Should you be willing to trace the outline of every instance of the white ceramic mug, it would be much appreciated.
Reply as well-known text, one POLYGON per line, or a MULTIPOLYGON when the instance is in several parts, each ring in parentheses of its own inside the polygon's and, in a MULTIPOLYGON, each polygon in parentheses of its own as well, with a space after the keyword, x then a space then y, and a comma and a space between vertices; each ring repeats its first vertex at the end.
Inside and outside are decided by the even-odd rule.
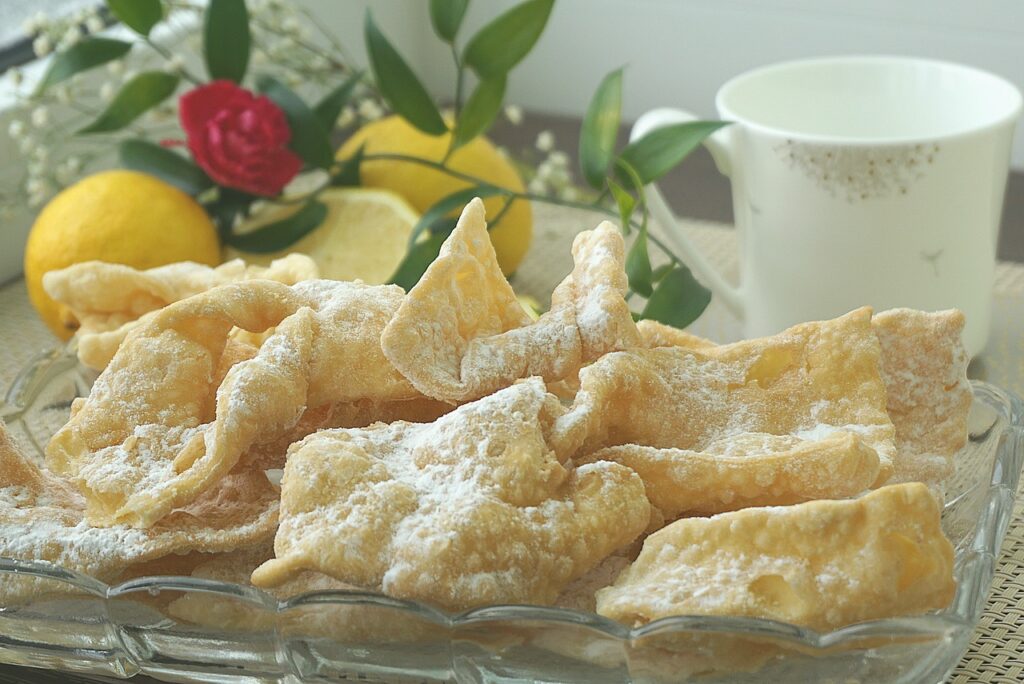
MULTIPOLYGON (((900 306, 929 310, 957 307, 966 313, 965 345, 973 356, 984 348, 989 329, 996 246, 1013 131, 1023 103, 1018 89, 1003 79, 970 67, 915 58, 893 57, 835 57, 784 63, 757 69, 731 79, 717 91, 716 105, 721 118, 735 123, 718 131, 706 143, 722 173, 730 177, 740 249, 740 285, 734 289, 706 261, 683 234, 656 187, 648 187, 650 210, 698 277, 742 319, 747 336, 770 335, 800 321, 830 318, 867 303, 879 310, 900 306)), ((632 129, 633 140, 661 126, 697 118, 677 109, 656 109, 641 116, 632 129)))

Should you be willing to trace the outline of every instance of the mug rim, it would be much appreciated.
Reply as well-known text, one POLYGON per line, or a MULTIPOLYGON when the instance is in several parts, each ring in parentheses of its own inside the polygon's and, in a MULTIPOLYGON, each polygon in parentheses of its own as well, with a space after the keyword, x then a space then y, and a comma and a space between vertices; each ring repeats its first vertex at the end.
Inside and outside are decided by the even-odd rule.
POLYGON ((732 77, 718 89, 715 99, 716 108, 722 118, 763 133, 810 142, 855 145, 911 144, 921 142, 943 140, 986 131, 1015 123, 1020 116, 1024 105, 1024 97, 1016 86, 1006 78, 979 68, 954 62, 912 56, 852 54, 797 59, 778 62, 745 71, 732 77), (724 103, 730 93, 745 82, 777 72, 814 65, 872 63, 888 63, 924 65, 988 80, 1007 90, 1012 102, 1006 112, 977 124, 953 129, 938 134, 914 136, 858 136, 838 134, 807 133, 794 129, 762 123, 745 116, 738 115, 724 103))

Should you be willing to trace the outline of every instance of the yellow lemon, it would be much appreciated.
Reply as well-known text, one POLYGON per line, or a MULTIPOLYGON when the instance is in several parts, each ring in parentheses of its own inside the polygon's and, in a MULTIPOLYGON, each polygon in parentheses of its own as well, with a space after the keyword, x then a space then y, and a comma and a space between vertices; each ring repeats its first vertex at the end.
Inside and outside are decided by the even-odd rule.
MULTIPOLYGON (((420 216, 401 196, 386 190, 350 188, 324 190, 318 198, 327 208, 328 213, 321 225, 282 251, 268 254, 256 254, 227 247, 224 252, 227 258, 240 257, 251 263, 266 264, 291 252, 298 252, 310 256, 318 265, 321 277, 337 280, 362 280, 370 284, 384 283, 391 277, 406 253, 410 233, 420 216)), ((255 230, 269 223, 283 219, 297 211, 298 207, 272 206, 254 216, 253 221, 241 227, 240 232, 255 230)))
POLYGON ((43 273, 84 261, 97 260, 124 264, 143 269, 186 260, 212 265, 220 262, 220 247, 215 227, 202 207, 182 191, 149 175, 131 171, 115 170, 92 175, 65 189, 51 200, 38 216, 29 234, 24 261, 25 277, 30 300, 45 323, 57 336, 66 339, 72 335, 76 325, 66 308, 59 305, 46 294, 41 284, 43 273))
MULTIPOLYGON (((412 162, 397 160, 372 160, 363 162, 361 169, 361 183, 364 187, 385 188, 404 196, 416 210, 423 213, 441 199, 472 184, 433 168, 412 162)), ((348 159, 363 145, 365 154, 399 154, 418 157, 435 162, 441 162, 449 148, 450 134, 430 136, 419 131, 398 116, 391 116, 366 125, 352 135, 339 150, 338 159, 348 159)), ((450 169, 482 179, 486 182, 518 192, 525 191, 522 180, 511 163, 485 138, 481 136, 455 151, 446 164, 450 169)), ((528 201, 516 200, 490 234, 502 269, 508 275, 515 271, 528 249, 532 233, 532 216, 528 201)), ((505 205, 505 198, 492 197, 484 200, 489 220, 493 220, 505 205)))

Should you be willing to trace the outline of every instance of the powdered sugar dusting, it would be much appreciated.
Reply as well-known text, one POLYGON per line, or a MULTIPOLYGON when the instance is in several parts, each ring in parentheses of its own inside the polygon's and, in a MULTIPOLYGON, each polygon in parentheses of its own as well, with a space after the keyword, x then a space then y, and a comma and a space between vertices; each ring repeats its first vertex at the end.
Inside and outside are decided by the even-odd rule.
POLYGON ((285 470, 281 527, 276 543, 277 558, 253 574, 253 582, 274 584, 299 568, 317 569, 354 584, 378 587, 389 594, 427 600, 449 608, 500 602, 550 602, 567 582, 637 535, 647 523, 648 507, 638 478, 626 469, 612 464, 588 465, 573 473, 565 468, 547 441, 544 426, 552 424, 550 412, 562 410, 536 377, 463 406, 427 425, 396 423, 361 429, 322 431, 293 447, 285 470))

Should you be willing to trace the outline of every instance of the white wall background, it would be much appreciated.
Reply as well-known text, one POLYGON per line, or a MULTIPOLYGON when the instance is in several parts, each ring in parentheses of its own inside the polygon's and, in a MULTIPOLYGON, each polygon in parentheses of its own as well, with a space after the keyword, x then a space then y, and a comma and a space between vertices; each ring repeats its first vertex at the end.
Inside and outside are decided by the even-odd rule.
MULTIPOLYGON (((625 115, 632 120, 647 109, 663 105, 679 106, 711 118, 715 92, 722 82, 747 69, 776 61, 833 54, 876 53, 921 56, 964 63, 999 74, 1024 89, 1024 1, 1007 0, 558 0, 547 31, 532 54, 517 68, 509 82, 508 101, 549 113, 581 114, 602 75, 621 65, 627 65, 625 115)), ((425 0, 376 0, 371 3, 377 19, 438 96, 451 94, 450 56, 430 31, 425 0)), ((367 1, 302 0, 362 56, 362 18, 367 1)), ((476 0, 471 4, 464 35, 516 2, 512 0, 476 0)), ((1013 158, 1014 167, 1024 170, 1024 126, 1018 127, 1013 158)))

